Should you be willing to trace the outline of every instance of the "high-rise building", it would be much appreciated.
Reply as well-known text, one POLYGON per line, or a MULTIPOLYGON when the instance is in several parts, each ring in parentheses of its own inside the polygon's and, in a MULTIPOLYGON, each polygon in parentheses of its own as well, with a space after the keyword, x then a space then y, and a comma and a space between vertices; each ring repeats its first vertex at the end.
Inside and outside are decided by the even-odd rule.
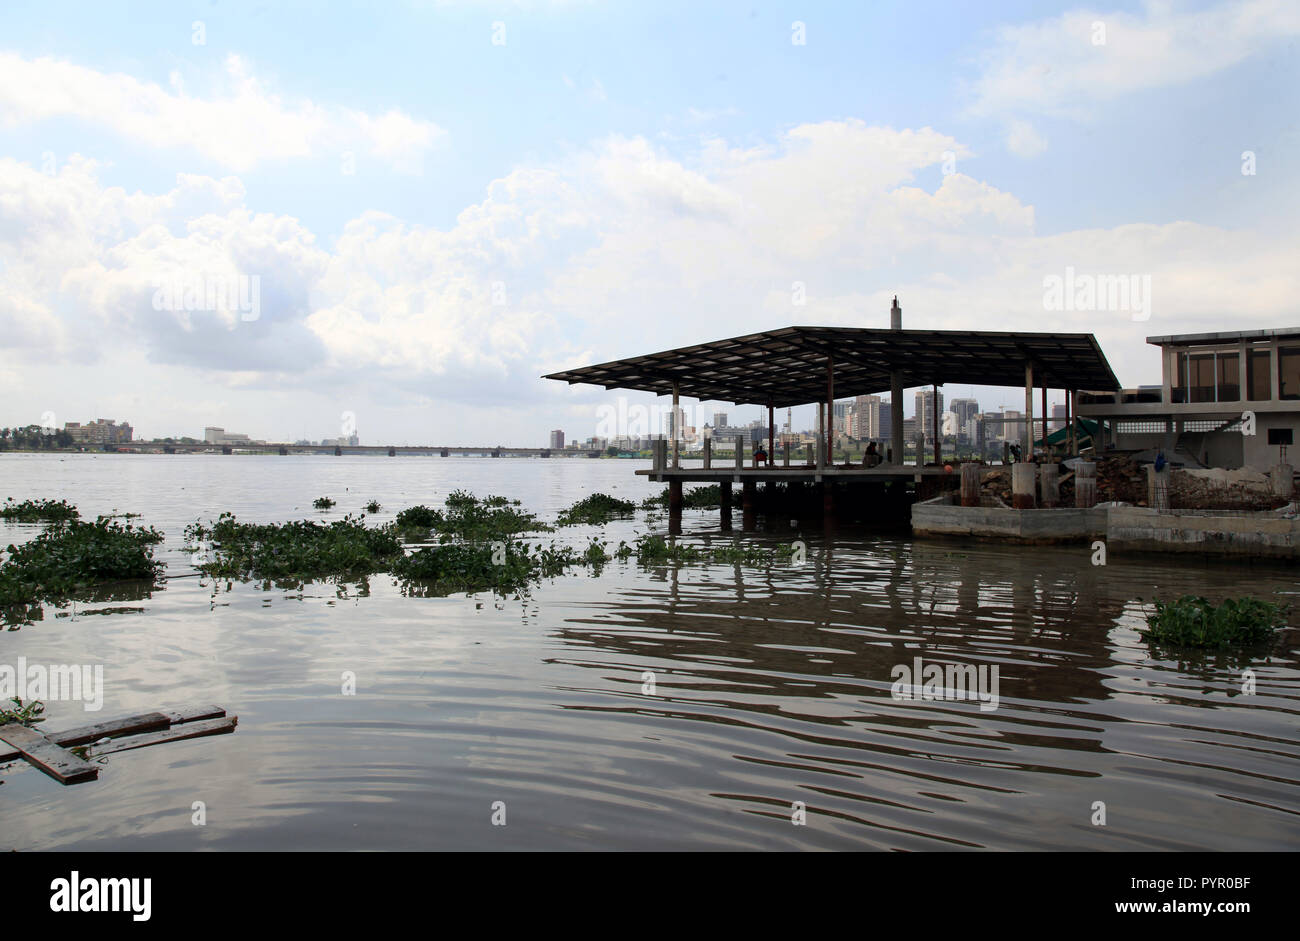
POLYGON ((728 413, 724 412, 715 412, 713 415, 713 420, 712 424, 715 429, 721 427, 728 427, 728 413))
POLYGON ((954 398, 949 405, 956 416, 956 424, 960 434, 964 434, 968 422, 977 416, 979 411, 978 401, 973 398, 954 398))
POLYGON ((1067 418, 1067 406, 1064 402, 1051 405, 1051 417, 1050 428, 1053 432, 1065 427, 1067 418))
POLYGON ((1003 420, 1001 439, 1014 443, 1020 442, 1025 430, 1024 424, 1021 420, 1023 416, 1019 410, 1004 410, 1002 414, 1003 420))
POLYGON ((937 410, 941 419, 944 409, 944 399, 942 391, 935 392, 931 389, 921 389, 916 392, 915 397, 916 416, 917 427, 927 440, 933 440, 936 430, 934 426, 934 417, 935 397, 937 393, 937 410))
POLYGON ((879 440, 886 436, 881 432, 882 404, 881 397, 877 395, 862 395, 855 398, 852 413, 852 426, 849 432, 851 437, 867 440, 879 440))
POLYGON ((562 450, 565 446, 565 435, 563 430, 558 429, 550 431, 549 440, 549 448, 553 450, 562 450))
POLYGON ((680 440, 684 437, 685 419, 685 410, 680 407, 674 410, 670 409, 664 420, 664 435, 670 441, 675 438, 680 440))

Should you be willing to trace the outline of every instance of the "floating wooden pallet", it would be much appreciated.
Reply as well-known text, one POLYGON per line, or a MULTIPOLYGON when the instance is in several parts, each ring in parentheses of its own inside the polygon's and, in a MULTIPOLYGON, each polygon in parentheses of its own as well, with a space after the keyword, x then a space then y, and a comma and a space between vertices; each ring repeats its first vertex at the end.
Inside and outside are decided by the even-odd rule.
POLYGON ((233 732, 239 720, 218 706, 207 705, 153 712, 49 734, 18 724, 0 725, 0 762, 9 761, 20 757, 63 784, 73 784, 98 778, 99 767, 67 749, 79 746, 90 746, 85 750, 88 758, 162 743, 233 732))

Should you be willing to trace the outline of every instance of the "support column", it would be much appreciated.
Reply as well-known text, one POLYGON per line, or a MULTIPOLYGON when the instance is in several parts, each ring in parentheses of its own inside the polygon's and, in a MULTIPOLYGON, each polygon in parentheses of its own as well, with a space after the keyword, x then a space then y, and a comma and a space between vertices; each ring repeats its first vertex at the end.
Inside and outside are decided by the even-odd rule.
POLYGON ((723 531, 731 531, 732 527, 732 485, 731 481, 722 481, 720 484, 720 526, 723 531))
POLYGON ((756 513, 755 509, 756 481, 751 478, 743 481, 742 486, 742 529, 746 532, 752 532, 756 527, 756 513))
MULTIPOLYGON (((903 404, 903 388, 901 374, 896 370, 891 370, 890 376, 891 390, 891 461, 900 465, 904 463, 903 404)), ((895 295, 891 311, 891 330, 902 330, 902 312, 895 295)))
POLYGON ((1030 509, 1035 507, 1035 474, 1036 466, 1032 463, 1023 461, 1012 465, 1012 505, 1014 509, 1030 509))
POLYGON ((710 470, 712 463, 712 436, 703 439, 703 467, 710 470))
POLYGON ((1047 388, 1045 384, 1041 388, 1042 436, 1044 443, 1044 454, 1047 449, 1048 425, 1048 417, 1047 388))
POLYGON ((681 431, 679 427, 679 383, 676 379, 672 382, 672 418, 670 423, 672 430, 672 467, 679 468, 679 440, 681 436, 681 431))
POLYGON ((834 415, 834 398, 833 361, 832 357, 827 356, 827 388, 826 421, 827 465, 833 465, 834 415))
POLYGON ((962 507, 977 507, 981 505, 980 485, 981 465, 977 463, 966 463, 961 466, 961 489, 960 494, 962 507))
POLYGON ((772 402, 767 402, 767 467, 771 467, 776 464, 776 428, 774 417, 772 417, 772 402))
POLYGON ((682 497, 682 482, 678 479, 669 481, 669 531, 673 536, 681 533, 682 497))
POLYGON ((932 432, 934 436, 934 458, 936 465, 942 465, 941 450, 941 431, 939 423, 938 400, 937 384, 932 384, 932 407, 931 411, 932 417, 932 432))
POLYGON ((1089 461, 1081 461, 1076 466, 1074 482, 1075 504, 1077 508, 1090 508, 1096 505, 1097 497, 1096 463, 1089 461))
POLYGON ((1073 413, 1073 390, 1066 390, 1066 424, 1069 430, 1069 452, 1071 456, 1077 456, 1077 438, 1075 426, 1075 421, 1073 413))
POLYGON ((1043 506, 1049 508, 1059 506, 1059 480, 1058 465, 1052 461, 1047 461, 1039 466, 1039 474, 1041 501, 1043 506))
POLYGON ((1031 362, 1026 361, 1025 368, 1025 413, 1024 417, 1025 423, 1022 435, 1022 461, 1030 461, 1033 453, 1032 447, 1033 435, 1032 425, 1033 409, 1033 368, 1031 362))
POLYGON ((834 525, 835 519, 835 495, 834 482, 831 480, 823 480, 821 485, 823 500, 823 522, 825 527, 830 527, 834 525))
POLYGON ((743 445, 744 443, 744 436, 738 434, 735 438, 735 447, 734 464, 737 471, 743 469, 744 451, 743 445))

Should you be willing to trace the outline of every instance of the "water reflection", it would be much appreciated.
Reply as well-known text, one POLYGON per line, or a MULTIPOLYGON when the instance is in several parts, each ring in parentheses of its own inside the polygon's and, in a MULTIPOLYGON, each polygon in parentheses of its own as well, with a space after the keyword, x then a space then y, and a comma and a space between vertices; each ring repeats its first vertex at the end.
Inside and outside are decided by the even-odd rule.
MULTIPOLYGON (((458 849, 483 848, 1286 849, 1300 836, 1297 780, 1300 667, 1292 630, 1258 655, 1186 658, 1148 647, 1138 635, 1144 598, 1294 593, 1294 572, 1262 566, 1243 569, 1145 557, 1092 566, 1087 548, 926 543, 845 528, 831 541, 797 530, 740 535, 719 533, 717 512, 684 515, 689 541, 807 541, 804 565, 642 567, 631 561, 541 582, 525 596, 421 597, 380 574, 360 583, 235 583, 195 577, 180 535, 185 523, 230 509, 252 522, 302 518, 304 500, 324 493, 339 499, 338 516, 373 498, 395 511, 462 488, 515 496, 545 516, 596 490, 638 500, 647 495, 625 462, 320 459, 130 458, 116 461, 10 464, 15 494, 68 496, 90 515, 123 504, 166 532, 167 590, 84 600, 56 610, 37 628, 0 634, 0 662, 105 663, 105 718, 200 700, 221 703, 242 717, 237 735, 112 756, 95 785, 59 789, 41 775, 0 768, 0 836, 11 848, 458 849), (982 712, 975 702, 894 700, 891 669, 920 655, 928 662, 999 667, 999 708, 982 712), (188 825, 193 799, 218 809, 205 829, 188 825), (511 807, 509 827, 492 828, 488 806, 497 799, 511 807), (1108 826, 1090 824, 1094 802, 1107 803, 1108 826), (791 825, 794 802, 806 803, 807 826, 791 825), (343 673, 356 675, 357 696, 340 694, 343 673), (1257 692, 1242 694, 1245 667, 1255 671, 1257 692)), ((612 545, 655 526, 645 516, 604 529, 612 545)), ((69 704, 53 703, 50 729, 85 723, 69 704)))

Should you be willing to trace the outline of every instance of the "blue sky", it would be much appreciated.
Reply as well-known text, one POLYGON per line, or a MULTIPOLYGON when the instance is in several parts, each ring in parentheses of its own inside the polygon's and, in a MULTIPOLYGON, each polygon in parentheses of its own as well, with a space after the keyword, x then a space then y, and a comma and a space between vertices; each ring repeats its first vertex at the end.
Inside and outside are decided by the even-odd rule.
MULTIPOLYGON (((791 323, 885 324, 891 294, 901 294, 907 326, 1095 331, 1124 384, 1159 381, 1147 334, 1295 325, 1297 13, 1289 3, 756 3, 446 2, 383 4, 130 4, 7 4, 0 21, 0 313, 0 423, 123 417, 147 435, 192 433, 211 423, 272 439, 336 435, 339 413, 353 412, 363 440, 538 443, 553 426, 585 437, 607 393, 540 382, 542 371, 791 323), (1107 311, 1065 322, 1043 312, 1043 277, 1065 269, 1152 276, 1150 320, 1107 311), (158 310, 156 286, 167 279, 258 275, 263 308, 253 323, 230 311, 158 310), (807 304, 786 305, 793 282, 806 284, 807 304), (1255 154, 1256 173, 1243 176, 1243 151, 1255 154)), ((985 404, 1015 406, 1016 393, 976 393, 985 404)))

